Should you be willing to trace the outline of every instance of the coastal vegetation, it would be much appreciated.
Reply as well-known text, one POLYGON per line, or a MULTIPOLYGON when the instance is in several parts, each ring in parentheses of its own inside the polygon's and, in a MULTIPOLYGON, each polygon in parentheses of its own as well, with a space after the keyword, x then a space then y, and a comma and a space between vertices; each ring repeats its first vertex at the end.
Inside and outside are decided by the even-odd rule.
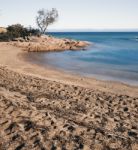
POLYGON ((36 23, 40 30, 43 35, 46 31, 48 26, 52 24, 57 21, 59 14, 58 16, 58 12, 57 9, 53 8, 51 9, 53 10, 49 10, 41 9, 37 12, 38 14, 36 18, 36 23))
POLYGON ((53 24, 53 23, 57 21, 58 15, 59 17, 57 9, 53 8, 50 10, 40 9, 37 13, 36 19, 36 23, 39 29, 37 29, 30 27, 24 27, 24 26, 20 24, 16 24, 10 25, 6 28, 1 28, 0 33, 0 42, 6 41, 5 42, 9 41, 13 41, 17 39, 15 38, 21 38, 25 39, 29 36, 39 36, 43 34, 45 34, 46 31, 48 26, 53 24))
POLYGON ((20 38, 20 37, 24 39, 28 36, 36 36, 40 34, 40 31, 38 29, 30 28, 32 27, 27 28, 20 24, 13 24, 15 25, 11 25, 4 29, 7 31, 5 32, 0 33, 0 41, 12 41, 16 39, 14 38, 20 38))

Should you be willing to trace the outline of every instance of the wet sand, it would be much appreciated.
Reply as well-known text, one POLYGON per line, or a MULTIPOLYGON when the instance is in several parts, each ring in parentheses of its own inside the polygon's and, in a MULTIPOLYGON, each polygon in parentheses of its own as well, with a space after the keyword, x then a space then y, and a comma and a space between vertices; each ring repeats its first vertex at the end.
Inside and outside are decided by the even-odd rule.
POLYGON ((46 69, 23 60, 23 56, 24 52, 20 49, 7 44, 8 43, 0 43, 0 99, 0 149, 4 150, 11 149, 38 149, 42 150, 49 149, 66 149, 71 150, 78 149, 91 150, 95 149, 102 150, 110 149, 129 150, 137 150, 138 146, 138 115, 138 87, 131 86, 115 82, 107 82, 94 79, 71 75, 47 67, 46 69))

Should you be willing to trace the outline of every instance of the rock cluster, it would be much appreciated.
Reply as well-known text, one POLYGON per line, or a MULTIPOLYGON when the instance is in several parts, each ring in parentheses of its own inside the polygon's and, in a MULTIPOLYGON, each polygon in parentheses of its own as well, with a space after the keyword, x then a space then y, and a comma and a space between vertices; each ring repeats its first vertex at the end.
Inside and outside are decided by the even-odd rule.
POLYGON ((34 36, 26 37, 25 39, 21 38, 17 38, 13 40, 15 41, 10 43, 15 46, 20 47, 29 52, 36 52, 53 51, 58 51, 71 50, 75 50, 84 49, 87 45, 88 47, 89 43, 84 41, 79 41, 68 39, 57 38, 50 36, 48 36, 44 35, 46 36, 42 36, 40 37, 34 36))

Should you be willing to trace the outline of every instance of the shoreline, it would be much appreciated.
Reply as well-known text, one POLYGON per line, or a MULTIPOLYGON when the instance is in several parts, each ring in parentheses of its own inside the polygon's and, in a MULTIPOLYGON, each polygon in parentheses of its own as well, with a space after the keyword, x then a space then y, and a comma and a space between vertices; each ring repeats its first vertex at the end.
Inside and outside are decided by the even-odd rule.
MULTIPOLYGON (((44 63, 44 64, 39 61, 39 60, 35 60, 35 58, 38 59, 35 57, 36 58, 32 57, 29 57, 31 56, 27 54, 23 54, 21 57, 23 58, 23 60, 28 62, 29 63, 38 65, 40 67, 47 68, 45 69, 49 68, 50 70, 54 70, 58 72, 62 72, 64 74, 68 74, 73 76, 77 76, 80 77, 94 80, 98 80, 102 82, 106 82, 113 83, 122 84, 128 86, 130 86, 138 88, 138 83, 136 82, 135 84, 135 81, 129 79, 123 80, 116 78, 113 77, 113 78, 110 76, 95 74, 84 74, 76 72, 70 70, 66 70, 61 68, 57 68, 56 66, 44 63), (133 83, 130 82, 132 81, 133 83)), ((52 52, 42 52, 43 53, 54 53, 52 52)), ((56 52, 60 52, 62 51, 58 51, 56 52)), ((40 52, 38 52, 38 53, 42 53, 40 52)), ((69 49, 68 51, 70 51, 69 49)), ((33 51, 32 53, 34 53, 33 51)))
POLYGON ((7 59, 6 60, 2 62, 2 58, 0 61, 0 65, 3 65, 8 67, 15 71, 36 76, 47 79, 53 81, 51 80, 57 81, 62 83, 66 83, 74 85, 81 86, 87 88, 110 92, 112 92, 118 94, 124 94, 132 96, 138 96, 138 86, 132 85, 131 85, 117 81, 110 81, 97 79, 93 77, 85 77, 74 73, 69 73, 65 71, 52 67, 48 65, 46 67, 40 66, 42 65, 32 63, 26 59, 26 57, 25 55, 29 52, 24 51, 20 48, 14 47, 16 46, 11 46, 9 43, 5 42, 1 43, 0 44, 1 47, 0 50, 1 53, 2 46, 2 44, 7 51, 6 54, 2 53, 3 56, 1 57, 5 58, 9 58, 8 55, 9 54, 10 54, 11 60, 7 59), (14 49, 14 54, 12 54, 13 52, 14 49))
POLYGON ((23 56, 24 52, 20 48, 14 47, 5 43, 0 43, 0 105, 0 149, 44 149, 64 149, 68 150, 73 149, 94 150, 113 149, 124 150, 128 149, 136 150, 138 146, 137 139, 137 130, 138 132, 137 123, 138 123, 137 114, 138 88, 118 83, 104 82, 99 80, 86 78, 65 73, 47 67, 47 69, 34 64, 32 64, 24 60, 23 56))

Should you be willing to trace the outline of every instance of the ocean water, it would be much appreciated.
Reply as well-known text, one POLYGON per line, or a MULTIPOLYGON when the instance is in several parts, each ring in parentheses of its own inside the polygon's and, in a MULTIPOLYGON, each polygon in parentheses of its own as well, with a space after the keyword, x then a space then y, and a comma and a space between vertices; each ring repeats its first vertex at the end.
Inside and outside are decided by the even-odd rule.
POLYGON ((30 59, 32 60, 36 63, 38 63, 44 66, 49 65, 65 71, 85 76, 92 77, 99 79, 105 80, 120 81, 124 83, 128 83, 134 85, 138 85, 138 32, 68 32, 62 33, 64 32, 58 33, 59 32, 55 33, 49 33, 49 34, 57 37, 61 37, 74 39, 88 41, 93 43, 89 46, 85 49, 87 50, 75 51, 54 52, 48 53, 32 53, 28 54, 30 59))

